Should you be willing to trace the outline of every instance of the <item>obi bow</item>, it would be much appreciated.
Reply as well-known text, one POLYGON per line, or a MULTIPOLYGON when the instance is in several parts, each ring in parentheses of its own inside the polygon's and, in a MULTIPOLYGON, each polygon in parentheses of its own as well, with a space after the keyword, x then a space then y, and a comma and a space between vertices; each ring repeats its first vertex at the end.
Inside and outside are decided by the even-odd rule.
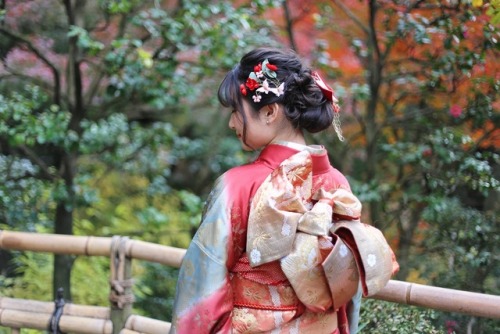
POLYGON ((290 282, 297 296, 306 307, 314 311, 323 311, 332 306, 336 309, 348 302, 357 291, 360 280, 364 295, 373 295, 385 285, 394 271, 393 253, 380 231, 359 221, 362 207, 360 201, 348 190, 338 189, 333 192, 328 192, 322 189, 313 192, 312 171, 312 160, 309 151, 301 151, 283 162, 266 179, 256 193, 252 201, 248 223, 247 250, 250 265, 254 267, 276 260, 280 261, 281 268, 290 282))

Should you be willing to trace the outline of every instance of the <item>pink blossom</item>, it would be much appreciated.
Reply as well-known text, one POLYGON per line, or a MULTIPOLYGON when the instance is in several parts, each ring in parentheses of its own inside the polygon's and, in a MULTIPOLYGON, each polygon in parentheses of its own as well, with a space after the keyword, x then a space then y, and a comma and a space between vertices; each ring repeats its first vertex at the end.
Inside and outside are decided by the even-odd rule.
POLYGON ((457 105, 454 105, 450 107, 449 112, 452 117, 457 118, 461 116, 463 111, 461 107, 457 105))
POLYGON ((448 320, 444 322, 447 329, 447 333, 450 334, 451 334, 455 333, 455 329, 458 327, 458 323, 456 321, 452 320, 448 320))

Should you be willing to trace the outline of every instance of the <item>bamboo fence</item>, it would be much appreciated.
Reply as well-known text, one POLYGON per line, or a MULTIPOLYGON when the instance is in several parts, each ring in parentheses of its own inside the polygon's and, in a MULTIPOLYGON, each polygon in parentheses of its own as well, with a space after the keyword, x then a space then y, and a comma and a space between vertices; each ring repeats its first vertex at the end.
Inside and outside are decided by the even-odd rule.
MULTIPOLYGON (((481 317, 500 319, 500 296, 436 287, 401 281, 392 280, 379 292, 370 298, 392 302, 481 317)), ((113 329, 113 323, 110 319, 112 312, 109 308, 83 305, 65 304, 59 324, 60 329, 64 332, 81 333, 110 334, 114 333, 125 334, 145 333, 149 334, 166 333, 170 327, 170 323, 135 315, 128 315, 123 327, 113 329)), ((47 252, 61 254, 92 256, 110 256, 116 237, 112 238, 87 236, 75 236, 19 232, 0 230, 0 249, 26 251, 47 252)), ((54 303, 0 297, 0 326, 6 326, 12 328, 12 333, 18 333, 19 328, 47 329, 54 310, 54 303)), ((129 259, 138 259, 162 264, 173 267, 179 267, 185 253, 183 249, 123 238, 120 243, 125 256, 129 259)))
MULTIPOLYGON (((42 330, 47 330, 54 310, 54 303, 32 300, 28 300, 0 297, 0 325, 17 329, 22 328, 28 328, 42 330)), ((65 304, 62 315, 59 322, 59 327, 62 332, 78 333, 85 334, 111 334, 113 331, 113 327, 110 317, 110 312, 109 308, 105 307, 70 304, 65 304)), ((122 334, 144 333, 153 334, 161 334, 168 333, 170 327, 170 323, 136 315, 130 315, 127 320, 124 327, 119 333, 122 334)))

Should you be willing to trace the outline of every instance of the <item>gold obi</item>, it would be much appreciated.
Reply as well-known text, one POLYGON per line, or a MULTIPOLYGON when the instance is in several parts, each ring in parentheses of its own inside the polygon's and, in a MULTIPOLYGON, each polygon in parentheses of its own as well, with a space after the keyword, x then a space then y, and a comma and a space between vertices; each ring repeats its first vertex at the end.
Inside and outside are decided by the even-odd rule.
POLYGON ((364 295, 371 295, 383 288, 393 273, 393 254, 381 232, 375 228, 360 222, 362 205, 355 195, 344 189, 328 192, 322 189, 312 194, 312 160, 308 151, 301 151, 286 160, 268 176, 256 193, 252 201, 248 224, 247 243, 246 247, 250 266, 255 267, 277 260, 299 299, 308 309, 317 312, 322 312, 332 307, 336 309, 345 304, 353 297, 357 290, 361 279, 364 295))

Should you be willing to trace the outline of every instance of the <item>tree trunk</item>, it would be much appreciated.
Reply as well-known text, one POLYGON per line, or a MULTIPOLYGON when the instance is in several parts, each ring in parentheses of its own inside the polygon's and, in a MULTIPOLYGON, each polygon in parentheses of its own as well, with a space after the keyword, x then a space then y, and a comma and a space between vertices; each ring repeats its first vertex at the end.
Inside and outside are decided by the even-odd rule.
MULTIPOLYGON (((76 157, 66 153, 63 153, 64 157, 61 163, 67 196, 66 198, 59 201, 56 208, 55 225, 55 233, 58 234, 73 235, 73 211, 75 200, 74 186, 73 182, 76 172, 76 157)), ((66 255, 54 255, 54 262, 53 285, 53 296, 55 300, 58 288, 63 288, 63 296, 65 300, 71 300, 71 291, 70 280, 72 267, 74 260, 72 256, 66 255)))
MULTIPOLYGON (((367 43, 368 47, 367 68, 367 81, 369 85, 370 94, 370 98, 367 104, 365 123, 366 122, 365 132, 366 140, 366 183, 370 183, 377 178, 377 166, 379 162, 377 155, 378 126, 376 118, 376 113, 379 100, 379 93, 382 80, 382 62, 376 32, 375 23, 377 7, 376 2, 372 0, 369 6, 369 31, 367 43)), ((381 203, 378 201, 373 201, 369 203, 371 224, 378 226, 380 219, 380 209, 381 203)))
POLYGON ((405 218, 402 214, 399 220, 398 225, 399 235, 400 239, 399 246, 397 253, 397 259, 400 265, 400 269, 396 276, 396 278, 400 280, 404 280, 408 277, 409 271, 408 261, 410 257, 410 253, 413 240, 415 232, 418 227, 421 217, 422 212, 425 206, 425 205, 421 203, 416 203, 418 204, 414 207, 403 209, 403 213, 404 212, 409 210, 408 215, 410 216, 405 218))
MULTIPOLYGON (((76 205, 74 187, 74 181, 77 174, 77 166, 78 152, 70 152, 62 150, 59 155, 60 160, 59 169, 63 179, 67 196, 57 204, 55 223, 55 234, 73 234, 73 212, 76 205)), ((85 109, 83 101, 83 96, 82 75, 80 70, 79 49, 77 44, 78 38, 74 36, 68 39, 69 47, 67 69, 67 91, 69 103, 68 109, 71 111, 71 118, 68 128, 80 135, 82 131, 81 124, 85 114, 85 109)), ((71 300, 71 289, 70 284, 72 267, 74 260, 72 257, 63 255, 55 255, 54 262, 53 289, 54 300, 56 298, 57 288, 64 288, 64 299, 71 300)), ((86 2, 84 1, 78 1, 64 0, 63 4, 65 8, 68 21, 68 26, 76 26, 80 18, 76 16, 82 13, 86 2)))
POLYGON ((409 269, 407 265, 410 254, 410 250, 412 241, 413 233, 408 229, 403 229, 401 221, 398 226, 399 234, 399 247, 397 253, 397 260, 400 265, 400 268, 396 276, 396 279, 404 281, 409 273, 409 269))

